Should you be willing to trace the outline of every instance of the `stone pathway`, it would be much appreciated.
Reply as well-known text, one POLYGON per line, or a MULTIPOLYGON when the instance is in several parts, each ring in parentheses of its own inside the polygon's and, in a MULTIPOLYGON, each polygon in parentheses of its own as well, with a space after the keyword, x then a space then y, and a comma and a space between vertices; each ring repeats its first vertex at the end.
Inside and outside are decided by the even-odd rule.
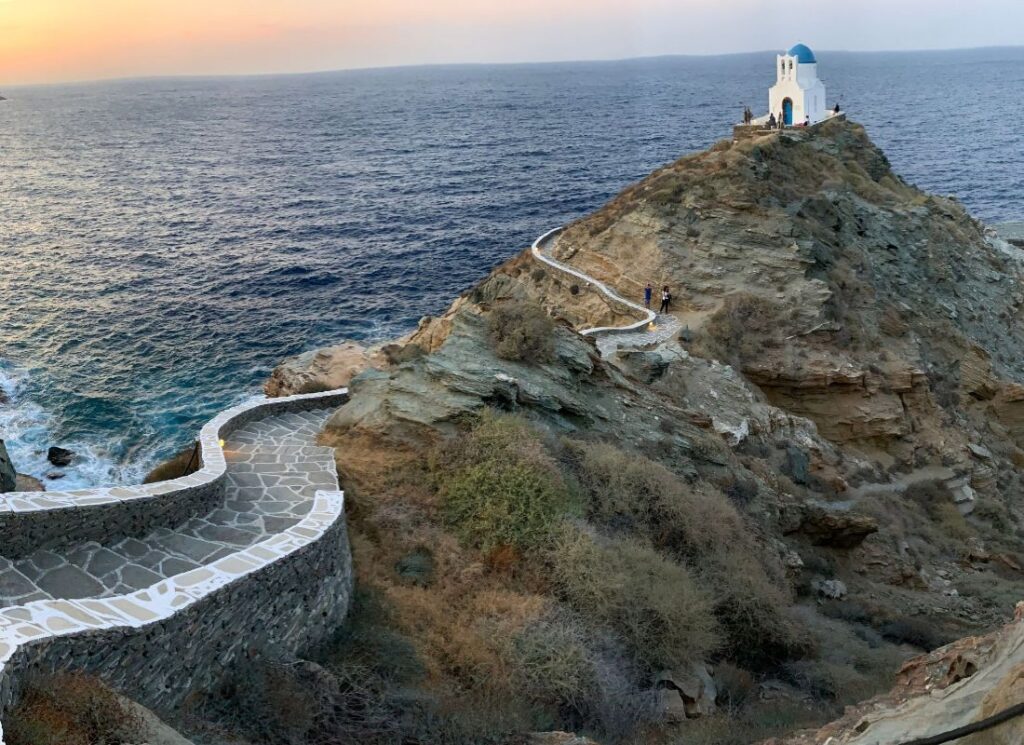
POLYGON ((128 538, 105 544, 90 542, 65 551, 41 550, 14 562, 0 555, 0 608, 41 600, 100 598, 123 595, 153 586, 163 580, 212 563, 293 527, 310 512, 317 489, 337 490, 333 449, 315 445, 316 437, 333 408, 276 415, 249 423, 231 435, 224 446, 227 471, 224 502, 215 509, 177 526, 156 528, 143 539, 128 538))
POLYGON ((657 314, 652 326, 648 326, 640 330, 628 332, 620 332, 606 331, 600 334, 596 334, 598 347, 603 357, 608 357, 621 348, 626 349, 641 349, 653 346, 670 339, 677 335, 681 328, 681 323, 674 316, 657 314))
POLYGON ((602 282, 576 269, 554 259, 550 254, 563 228, 558 228, 543 235, 535 241, 531 249, 535 258, 545 264, 586 282, 616 303, 630 308, 643 316, 641 320, 619 327, 597 327, 580 330, 580 335, 594 335, 602 357, 608 357, 620 349, 638 349, 652 346, 672 338, 681 329, 681 324, 675 316, 659 314, 624 298, 602 282))

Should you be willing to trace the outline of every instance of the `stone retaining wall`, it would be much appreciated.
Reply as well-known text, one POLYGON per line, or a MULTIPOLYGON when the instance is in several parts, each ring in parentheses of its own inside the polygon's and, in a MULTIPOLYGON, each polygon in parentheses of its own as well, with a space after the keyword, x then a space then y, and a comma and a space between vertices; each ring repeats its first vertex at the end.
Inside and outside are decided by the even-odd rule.
POLYGON ((309 516, 289 530, 231 556, 130 595, 102 599, 41 601, 0 611, 0 745, 3 741, 2 719, 17 701, 22 688, 33 676, 61 671, 82 671, 99 676, 115 688, 159 712, 171 714, 191 692, 213 685, 235 661, 265 654, 292 654, 325 641, 347 614, 352 588, 352 566, 341 492, 320 491, 309 516))
POLYGON ((254 420, 266 416, 342 404, 348 400, 347 388, 321 393, 298 395, 276 399, 258 398, 223 412, 203 427, 199 438, 202 468, 189 476, 148 485, 47 492, 17 492, 0 494, 0 545, 8 558, 18 558, 41 548, 59 549, 84 542, 143 536, 158 526, 176 524, 205 511, 222 498, 225 462, 220 442, 237 429, 254 420))

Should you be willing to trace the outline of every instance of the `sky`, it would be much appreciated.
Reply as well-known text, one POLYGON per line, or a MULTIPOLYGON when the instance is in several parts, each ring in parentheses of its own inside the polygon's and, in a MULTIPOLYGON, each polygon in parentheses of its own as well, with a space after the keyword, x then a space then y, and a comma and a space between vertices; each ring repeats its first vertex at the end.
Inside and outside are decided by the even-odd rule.
POLYGON ((0 0, 0 85, 26 84, 161 75, 253 74, 436 63, 517 62, 610 59, 671 54, 711 54, 786 48, 798 40, 824 50, 940 49, 1024 44, 1024 0, 550 0, 0 0))

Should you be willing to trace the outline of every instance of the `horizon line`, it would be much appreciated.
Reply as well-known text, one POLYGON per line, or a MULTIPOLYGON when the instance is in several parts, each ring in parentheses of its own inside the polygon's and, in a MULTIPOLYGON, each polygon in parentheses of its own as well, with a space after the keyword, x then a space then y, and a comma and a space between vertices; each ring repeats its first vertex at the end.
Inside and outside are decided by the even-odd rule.
MULTIPOLYGON (((379 71, 473 67, 511 67, 548 66, 574 64, 610 64, 634 61, 644 61, 679 58, 717 58, 778 53, 777 49, 756 50, 712 53, 677 53, 563 60, 534 60, 493 62, 481 61, 413 63, 407 64, 355 66, 347 67, 313 69, 301 71, 267 71, 244 73, 168 73, 148 75, 132 75, 74 79, 47 82, 25 83, 0 83, 7 90, 98 84, 155 81, 237 79, 310 76, 379 71)), ((822 54, 917 54, 921 53, 1024 49, 1024 44, 998 44, 963 47, 926 47, 907 49, 823 49, 822 54)))

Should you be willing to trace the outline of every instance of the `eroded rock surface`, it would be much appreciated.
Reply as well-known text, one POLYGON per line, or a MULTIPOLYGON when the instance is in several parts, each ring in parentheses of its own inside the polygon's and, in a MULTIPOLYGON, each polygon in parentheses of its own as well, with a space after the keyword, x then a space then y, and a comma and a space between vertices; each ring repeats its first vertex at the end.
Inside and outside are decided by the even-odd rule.
POLYGON ((345 342, 335 346, 312 350, 286 360, 275 368, 265 386, 266 396, 275 397, 321 392, 345 387, 353 377, 373 364, 373 355, 364 347, 353 342, 345 342))
MULTIPOLYGON (((936 735, 979 721, 1020 702, 1024 687, 1024 606, 1018 605, 1014 622, 994 633, 980 637, 969 637, 907 662, 897 674, 895 687, 890 692, 848 710, 842 718, 816 731, 767 741, 765 745, 874 745, 880 743, 901 743, 936 735)), ((1024 721, 1018 719, 963 740, 971 745, 1012 745, 1023 741, 1024 721)))

